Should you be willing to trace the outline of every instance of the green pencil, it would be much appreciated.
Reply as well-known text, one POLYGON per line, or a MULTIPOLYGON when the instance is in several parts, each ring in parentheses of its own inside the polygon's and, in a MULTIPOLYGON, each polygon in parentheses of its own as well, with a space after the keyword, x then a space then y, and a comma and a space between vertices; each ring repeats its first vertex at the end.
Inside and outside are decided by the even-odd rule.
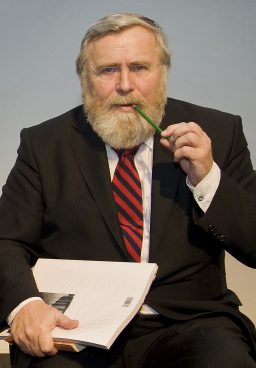
MULTIPOLYGON (((142 111, 138 105, 135 105, 134 108, 139 114, 153 126, 157 133, 161 134, 163 130, 153 121, 152 120, 144 111, 142 111)), ((171 137, 165 137, 169 142, 170 138, 171 137)))

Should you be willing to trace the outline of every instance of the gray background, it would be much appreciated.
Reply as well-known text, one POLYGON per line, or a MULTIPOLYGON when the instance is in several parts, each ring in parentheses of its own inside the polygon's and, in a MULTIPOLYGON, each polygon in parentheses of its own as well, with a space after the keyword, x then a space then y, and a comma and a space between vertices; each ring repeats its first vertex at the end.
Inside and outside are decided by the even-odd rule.
POLYGON ((256 35, 256 0, 157 0, 153 1, 115 0, 108 1, 92 0, 0 0, 0 156, 0 188, 5 181, 7 175, 14 162, 19 141, 20 128, 38 123, 63 112, 80 103, 80 87, 74 65, 82 37, 88 27, 101 16, 114 12, 127 11, 138 12, 153 18, 161 24, 168 35, 173 55, 172 66, 169 84, 169 95, 178 98, 241 115, 244 123, 244 128, 251 150, 253 162, 256 163, 256 149, 255 145, 256 127, 255 123, 256 61, 255 39, 256 35))
MULTIPOLYGON (((38 123, 63 112, 80 103, 80 84, 75 72, 75 60, 78 53, 82 37, 88 27, 101 16, 115 12, 128 11, 142 13, 160 23, 168 35, 173 55, 168 95, 195 103, 216 108, 241 115, 243 119, 245 133, 250 147, 254 166, 256 165, 256 147, 255 143, 256 129, 255 121, 256 65, 256 0, 126 0, 93 1, 85 0, 0 0, 0 187, 3 185, 16 157, 16 150, 19 143, 19 133, 22 128, 38 123)), ((235 272, 235 288, 241 281, 240 272, 235 272)), ((256 279, 255 272, 249 274, 247 284, 256 279)), ((254 293, 246 292, 245 298, 255 298, 254 293)))

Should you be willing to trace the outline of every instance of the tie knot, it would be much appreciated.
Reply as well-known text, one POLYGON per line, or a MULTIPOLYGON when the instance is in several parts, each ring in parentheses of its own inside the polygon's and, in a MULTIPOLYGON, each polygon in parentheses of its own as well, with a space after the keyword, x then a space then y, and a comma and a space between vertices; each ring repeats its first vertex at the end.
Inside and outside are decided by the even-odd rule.
POLYGON ((118 158, 125 157, 129 157, 134 158, 134 157, 137 152, 139 148, 139 146, 137 146, 127 149, 114 149, 114 150, 117 154, 120 157, 118 158))

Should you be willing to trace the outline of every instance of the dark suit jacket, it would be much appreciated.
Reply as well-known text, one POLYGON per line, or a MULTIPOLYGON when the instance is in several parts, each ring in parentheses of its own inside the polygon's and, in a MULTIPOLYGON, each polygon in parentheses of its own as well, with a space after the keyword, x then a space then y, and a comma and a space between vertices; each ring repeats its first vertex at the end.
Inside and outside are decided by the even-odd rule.
MULTIPOLYGON (((169 98, 162 128, 172 123, 196 121, 211 138, 214 159, 222 171, 220 185, 209 208, 205 214, 198 207, 185 183, 186 176, 173 160, 172 154, 160 145, 158 136, 155 137, 153 165, 150 261, 158 264, 159 270, 155 281, 145 301, 156 310, 166 316, 178 319, 189 319, 205 313, 226 313, 243 322, 249 334, 253 334, 253 326, 238 310, 239 301, 235 294, 228 290, 225 277, 224 249, 242 262, 256 268, 256 176, 252 168, 246 141, 242 131, 241 119, 236 116, 169 98)), ((22 131, 17 161, 7 180, 0 203, 0 322, 24 299, 39 294, 29 269, 38 257, 97 260, 129 261, 118 222, 115 205, 113 199, 105 145, 91 129, 80 106, 54 119, 22 131)))

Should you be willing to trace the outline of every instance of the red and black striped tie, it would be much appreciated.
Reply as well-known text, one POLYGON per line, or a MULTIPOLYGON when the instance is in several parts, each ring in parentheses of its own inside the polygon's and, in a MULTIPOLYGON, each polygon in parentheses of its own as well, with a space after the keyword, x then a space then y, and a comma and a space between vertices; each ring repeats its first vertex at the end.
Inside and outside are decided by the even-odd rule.
POLYGON ((143 233, 143 218, 142 195, 141 182, 134 161, 134 157, 139 147, 134 148, 125 150, 115 150, 119 157, 119 161, 116 167, 112 181, 113 193, 117 208, 118 217, 122 231, 125 244, 128 252, 134 261, 140 262, 143 233))

